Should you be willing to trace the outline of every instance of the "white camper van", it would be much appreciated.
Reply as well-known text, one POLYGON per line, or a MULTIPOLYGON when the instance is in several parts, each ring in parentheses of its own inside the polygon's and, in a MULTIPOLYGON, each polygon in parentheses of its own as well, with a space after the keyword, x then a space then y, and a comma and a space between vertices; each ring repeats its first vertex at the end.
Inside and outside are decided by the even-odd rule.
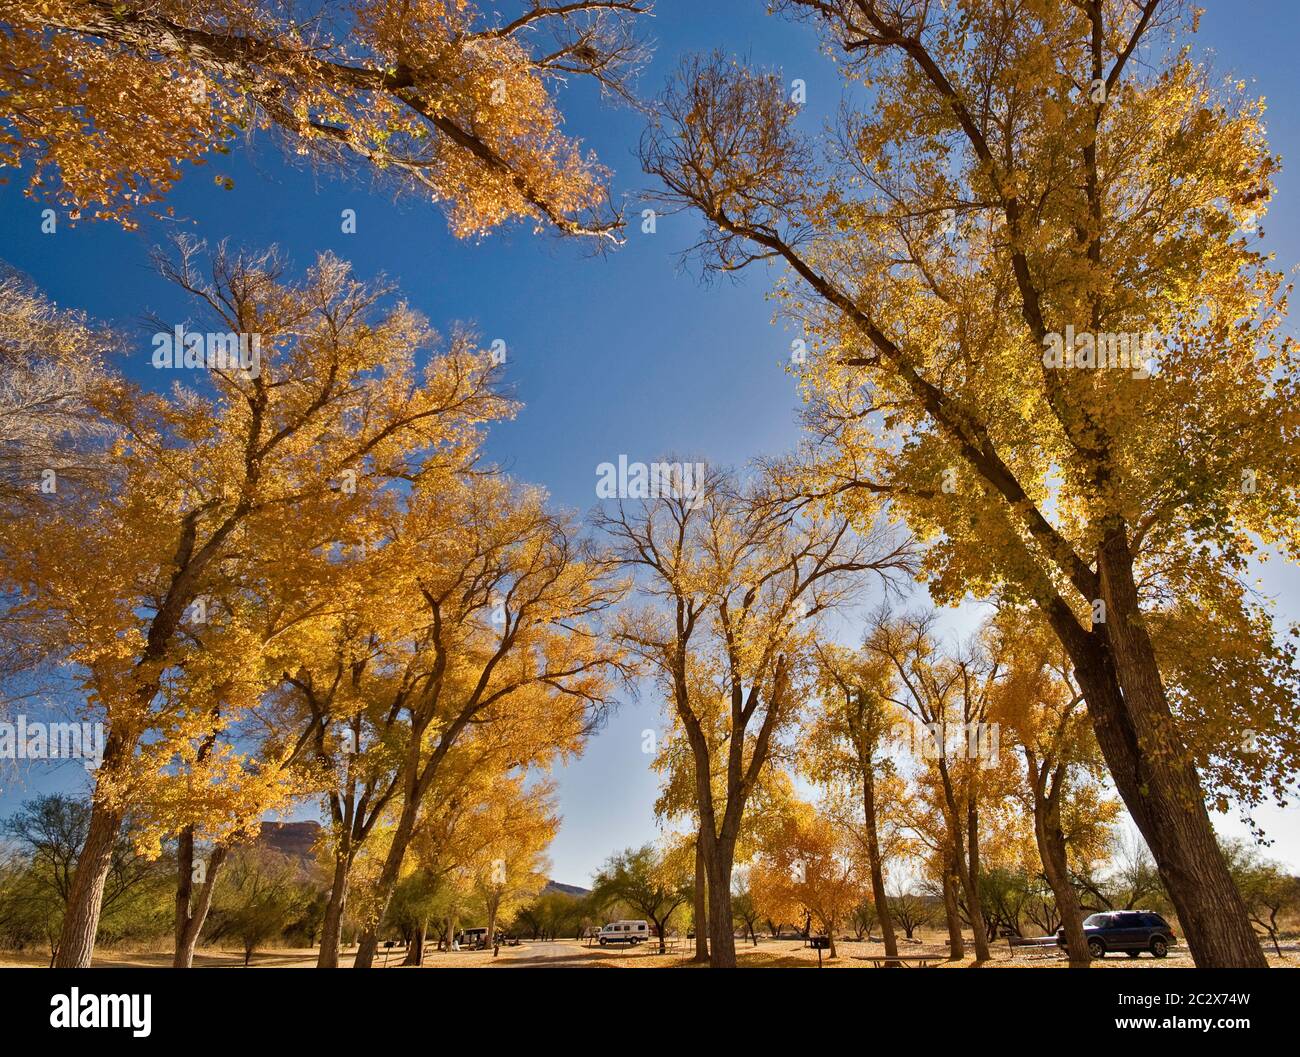
POLYGON ((643 920, 621 920, 604 925, 601 929, 599 935, 599 941, 602 946, 609 944, 626 944, 635 945, 644 942, 652 936, 648 923, 643 920))

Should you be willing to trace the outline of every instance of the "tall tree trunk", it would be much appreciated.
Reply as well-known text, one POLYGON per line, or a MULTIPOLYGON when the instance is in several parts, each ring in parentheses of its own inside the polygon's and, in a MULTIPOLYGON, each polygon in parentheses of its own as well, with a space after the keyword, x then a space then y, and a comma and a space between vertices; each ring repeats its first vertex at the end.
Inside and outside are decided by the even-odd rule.
POLYGON ((706 843, 706 866, 709 897, 708 907, 710 966, 716 968, 735 968, 736 957, 731 896, 731 887, 734 847, 729 841, 712 840, 706 843))
POLYGON ((708 910, 708 896, 707 869, 702 834, 697 830, 694 896, 694 915, 695 949, 694 961, 705 962, 709 960, 709 948, 707 934, 709 917, 708 910))
POLYGON ((943 865, 942 886, 946 923, 949 936, 950 960, 961 960, 966 955, 957 895, 958 880, 951 850, 943 865))
POLYGON ((343 919, 346 909, 350 883, 350 873, 352 865, 352 852, 349 846, 336 849, 335 857, 336 862, 322 924, 317 968, 338 968, 343 919))
POLYGON ((427 919, 421 922, 409 947, 405 958, 402 964, 406 966, 421 966, 423 961, 423 953, 427 930, 427 919))
POLYGON ((403 808, 382 869, 376 885, 376 918, 363 930, 353 968, 371 968, 378 946, 378 933, 386 913, 393 890, 399 877, 406 851, 413 833, 418 809, 418 801, 414 802, 409 798, 403 801, 403 808))
POLYGON ((196 898, 193 890, 194 826, 188 826, 181 832, 178 844, 178 868, 175 919, 175 940, 173 962, 173 968, 191 968, 198 940, 210 909, 217 875, 227 855, 227 847, 219 844, 213 847, 196 898))
MULTIPOLYGON (((1268 967, 1245 906, 1227 868, 1206 809, 1204 792, 1194 763, 1177 730, 1168 702, 1153 648, 1140 613, 1126 534, 1120 529, 1109 533, 1100 549, 1098 562, 1107 618, 1103 626, 1121 691, 1120 708, 1127 706, 1128 726, 1141 757, 1141 774, 1126 775, 1131 793, 1146 800, 1145 821, 1134 817, 1153 854, 1198 967, 1268 967)), ((1117 784, 1129 805, 1129 797, 1116 774, 1117 784)))
POLYGON ((54 962, 55 968, 85 968, 90 967, 102 906, 104 888, 111 865, 113 848, 123 820, 122 812, 110 809, 96 799, 92 805, 87 837, 78 858, 54 962))
POLYGON ((978 814, 972 790, 967 788, 965 820, 959 806, 945 759, 941 756, 938 762, 944 797, 945 810, 944 815, 952 851, 952 863, 966 901, 972 929, 976 960, 981 963, 990 960, 990 949, 978 886, 978 814))
POLYGON ((1101 751, 1124 803, 1150 849, 1197 967, 1264 967, 1268 966, 1240 895, 1230 877, 1205 806, 1205 797, 1196 768, 1173 722, 1153 650, 1138 609, 1128 544, 1122 532, 1112 532, 1097 553, 1107 620, 1090 631, 1083 630, 1063 600, 1055 599, 1043 604, 1050 622, 1071 657, 1101 751))
POLYGON ((873 900, 881 930, 886 955, 895 956, 899 953, 883 877, 883 866, 880 853, 874 793, 874 776, 868 761, 863 778, 863 791, 864 813, 870 865, 873 900))
POLYGON ((1067 855, 1060 821, 1059 800, 1043 795, 1035 782, 1034 795, 1035 835, 1046 879, 1053 893, 1064 932, 1070 967, 1085 968, 1091 963, 1083 926, 1083 914, 1075 891, 1069 880, 1067 855))
POLYGON ((378 925, 367 925, 362 931, 358 939, 358 946, 357 953, 354 959, 353 968, 364 969, 372 968, 378 947, 378 925))
POLYGON ((968 802, 967 813, 967 857, 962 876, 963 884, 966 889, 973 931, 977 961, 984 962, 991 960, 988 926, 984 916, 981 894, 979 890, 980 878, 980 869, 978 813, 975 797, 971 795, 968 802))

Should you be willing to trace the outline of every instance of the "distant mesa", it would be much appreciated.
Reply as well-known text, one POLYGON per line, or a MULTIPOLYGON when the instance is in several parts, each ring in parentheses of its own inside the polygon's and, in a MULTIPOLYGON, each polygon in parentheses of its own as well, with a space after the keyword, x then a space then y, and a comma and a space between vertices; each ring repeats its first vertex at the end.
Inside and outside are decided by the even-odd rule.
POLYGON ((572 885, 565 884, 549 879, 542 890, 543 894, 556 892, 577 897, 584 897, 590 894, 590 889, 572 885))
MULTIPOLYGON (((310 863, 314 862, 314 848, 322 832, 321 823, 314 821, 290 822, 263 821, 256 845, 274 850, 286 856, 310 863)), ((560 893, 575 897, 584 897, 590 893, 589 889, 548 879, 542 893, 560 893)))
POLYGON ((256 842, 257 846, 268 848, 278 852, 288 857, 299 859, 309 863, 314 861, 314 847, 323 829, 318 821, 292 822, 274 822, 264 821, 261 825, 260 833, 256 842))

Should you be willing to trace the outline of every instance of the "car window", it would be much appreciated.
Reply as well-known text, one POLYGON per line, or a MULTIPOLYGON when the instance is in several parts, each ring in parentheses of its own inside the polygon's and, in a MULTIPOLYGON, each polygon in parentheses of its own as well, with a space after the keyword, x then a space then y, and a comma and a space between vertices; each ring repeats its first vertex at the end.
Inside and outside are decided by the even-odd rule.
POLYGON ((1110 915, 1102 913, 1098 913, 1090 916, 1085 920, 1084 925, 1088 927, 1101 928, 1109 926, 1110 922, 1110 915))

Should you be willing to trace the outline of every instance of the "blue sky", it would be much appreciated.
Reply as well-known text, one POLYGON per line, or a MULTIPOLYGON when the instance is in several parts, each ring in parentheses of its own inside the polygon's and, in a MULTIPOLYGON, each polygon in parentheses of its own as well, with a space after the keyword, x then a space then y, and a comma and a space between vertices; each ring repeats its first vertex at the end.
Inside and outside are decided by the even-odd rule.
MULTIPOLYGON (((544 484, 558 503, 584 512, 594 504, 595 466, 625 453, 634 461, 672 450, 732 466, 791 447, 798 437, 796 392, 784 368, 793 334, 773 322, 765 268, 708 285, 678 268, 677 253, 694 241, 698 221, 693 216, 660 217, 654 236, 632 227, 626 246, 597 258, 578 245, 518 229, 470 242, 455 241, 435 207, 415 199, 396 200, 367 181, 303 169, 264 137, 217 164, 191 170, 171 198, 177 220, 146 222, 138 233, 86 222, 42 236, 39 204, 21 196, 21 180, 0 188, 0 257, 29 274, 58 301, 122 325, 138 338, 131 373, 148 383, 148 334, 139 317, 185 320, 185 303, 149 268, 148 251, 174 231, 255 247, 277 242, 299 269, 325 249, 347 258, 364 278, 384 271, 441 330, 458 320, 475 324, 484 338, 508 343, 508 380, 525 406, 516 420, 493 429, 488 452, 522 479, 544 484), (357 210, 357 233, 342 234, 339 215, 344 208, 357 210), (235 179, 231 192, 214 185, 216 173, 235 179)), ((584 885, 609 852, 653 838, 656 780, 641 749, 643 729, 662 727, 660 703, 651 694, 625 703, 585 753, 559 774, 563 827, 551 851, 555 879, 584 885)), ((1300 142, 1300 73, 1293 49, 1300 36, 1300 7, 1291 0, 1209 0, 1197 46, 1213 51, 1218 69, 1242 77, 1269 100, 1269 138, 1285 163, 1266 228, 1266 239, 1286 267, 1300 260, 1300 172, 1285 165, 1300 142)), ((660 0, 649 30, 657 50, 639 85, 645 96, 657 92, 683 53, 719 48, 806 80, 810 120, 834 111, 840 99, 840 82, 808 27, 769 17, 761 0, 660 0)), ((631 195, 649 186, 634 158, 643 119, 633 111, 603 106, 587 88, 575 86, 562 95, 569 131, 583 138, 615 172, 614 191, 631 195)), ((1300 868, 1300 812, 1293 809, 1259 816, 1278 843, 1272 853, 1300 868)), ((82 781, 71 768, 52 773, 27 772, 21 786, 2 782, 0 814, 33 791, 82 781)), ((1300 575, 1274 564, 1264 582, 1288 619, 1300 619, 1300 575)))

